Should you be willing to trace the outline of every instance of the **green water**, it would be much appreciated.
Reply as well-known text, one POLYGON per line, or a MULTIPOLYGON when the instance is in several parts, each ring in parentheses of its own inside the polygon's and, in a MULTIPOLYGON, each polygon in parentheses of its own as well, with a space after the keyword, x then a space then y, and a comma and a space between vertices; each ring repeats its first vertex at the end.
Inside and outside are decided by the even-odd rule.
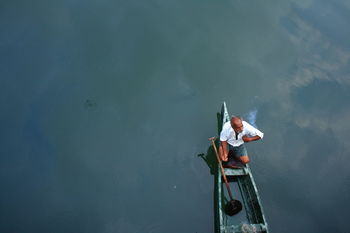
POLYGON ((208 137, 217 135, 216 113, 224 99, 231 114, 246 116, 249 112, 257 110, 256 124, 265 134, 264 140, 247 145, 252 169, 260 194, 271 232, 347 232, 350 178, 349 161, 349 89, 350 30, 347 24, 350 19, 350 4, 346 1, 196 1, 40 1, 28 2, 19 0, 0 2, 0 101, 1 105, 0 176, 0 232, 92 232, 111 233, 214 232, 213 194, 214 180, 206 163, 197 155, 207 152, 209 145, 208 137))

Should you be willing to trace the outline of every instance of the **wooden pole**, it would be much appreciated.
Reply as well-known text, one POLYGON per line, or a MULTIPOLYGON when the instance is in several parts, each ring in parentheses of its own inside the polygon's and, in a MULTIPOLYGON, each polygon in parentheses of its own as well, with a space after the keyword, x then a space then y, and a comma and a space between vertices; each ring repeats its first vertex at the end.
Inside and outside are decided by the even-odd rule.
POLYGON ((212 137, 208 139, 212 142, 213 147, 215 151, 216 157, 220 166, 222 176, 223 176, 228 192, 231 200, 232 202, 233 198, 232 195, 231 190, 228 183, 224 170, 224 169, 221 162, 216 146, 214 141, 215 139, 215 137, 212 137))

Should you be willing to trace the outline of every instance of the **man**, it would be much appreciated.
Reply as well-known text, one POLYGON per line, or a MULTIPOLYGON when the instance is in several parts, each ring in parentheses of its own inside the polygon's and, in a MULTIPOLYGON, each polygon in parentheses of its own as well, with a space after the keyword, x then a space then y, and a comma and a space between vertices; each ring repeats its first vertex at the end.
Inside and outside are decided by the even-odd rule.
POLYGON ((220 140, 221 144, 219 150, 220 156, 224 167, 235 167, 226 162, 229 158, 230 153, 230 160, 234 157, 242 163, 246 164, 250 161, 244 143, 259 140, 263 138, 264 134, 260 131, 245 121, 244 121, 239 117, 233 116, 230 121, 226 122, 223 126, 222 130, 220 134, 220 140))

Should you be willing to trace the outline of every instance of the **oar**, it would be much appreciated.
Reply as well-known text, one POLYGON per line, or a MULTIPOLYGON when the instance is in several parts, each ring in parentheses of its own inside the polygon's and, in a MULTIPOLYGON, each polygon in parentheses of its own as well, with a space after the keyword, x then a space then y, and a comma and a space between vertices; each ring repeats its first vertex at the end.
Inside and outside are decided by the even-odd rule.
POLYGON ((228 215, 232 216, 236 214, 242 210, 242 205, 240 201, 238 200, 233 199, 230 187, 229 186, 221 161, 214 141, 215 139, 215 137, 208 138, 212 143, 219 165, 220 165, 221 173, 223 177, 229 194, 230 200, 225 206, 225 211, 228 215))

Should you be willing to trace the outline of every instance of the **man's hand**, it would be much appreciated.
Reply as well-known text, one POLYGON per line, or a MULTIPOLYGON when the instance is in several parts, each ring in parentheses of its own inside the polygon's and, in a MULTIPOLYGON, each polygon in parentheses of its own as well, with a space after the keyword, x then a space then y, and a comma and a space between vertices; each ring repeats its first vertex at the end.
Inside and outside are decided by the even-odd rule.
POLYGON ((222 150, 220 150, 221 154, 220 152, 220 159, 223 161, 228 161, 228 153, 222 152, 222 150))
POLYGON ((245 142, 250 142, 251 140, 251 138, 245 135, 245 136, 242 137, 242 140, 245 142))
POLYGON ((227 149, 228 145, 227 141, 221 141, 220 144, 219 151, 220 155, 220 159, 223 161, 228 161, 228 151, 227 149))
POLYGON ((221 158, 221 160, 226 162, 227 160, 228 162, 228 154, 227 153, 222 155, 224 156, 221 158))

